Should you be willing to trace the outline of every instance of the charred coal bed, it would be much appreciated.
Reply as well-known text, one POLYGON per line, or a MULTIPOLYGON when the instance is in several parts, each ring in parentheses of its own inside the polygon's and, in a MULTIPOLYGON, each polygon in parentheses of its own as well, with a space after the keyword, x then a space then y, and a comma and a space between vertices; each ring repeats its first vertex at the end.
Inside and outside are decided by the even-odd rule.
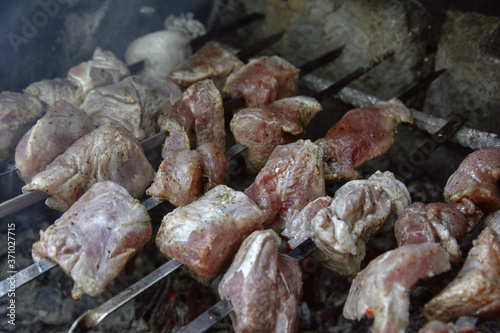
MULTIPOLYGON (((41 0, 9 2, 1 12, 0 87, 1 91, 20 91, 31 83, 39 80, 65 76, 70 67, 89 58, 97 46, 110 50, 123 59, 125 49, 132 40, 147 33, 163 29, 163 22, 169 15, 180 16, 190 12, 210 30, 216 30, 219 25, 254 12, 266 14, 265 19, 219 38, 229 45, 240 48, 273 33, 285 30, 284 38, 261 54, 278 54, 297 66, 344 44, 343 54, 334 62, 313 73, 316 77, 335 81, 384 51, 393 50, 394 56, 349 86, 382 99, 392 98, 408 88, 419 78, 439 69, 447 69, 429 88, 408 102, 408 106, 445 119, 465 110, 473 111, 466 126, 499 135, 500 83, 500 13, 491 1, 441 1, 393 0, 389 1, 291 0, 268 0, 118 1, 41 0)), ((84 297, 76 303, 71 298, 72 280, 57 268, 16 291, 14 297, 0 299, 2 332, 66 332, 73 321, 86 310, 97 306, 162 264, 165 260, 151 240, 102 295, 96 298, 84 297), (11 299, 15 300, 15 326, 7 324, 7 308, 11 299)), ((174 332, 217 302, 217 280, 209 287, 201 285, 183 271, 178 270, 108 317, 93 332, 174 332)), ((304 293, 299 310, 299 332, 364 332, 369 330, 370 319, 354 322, 343 318, 342 309, 353 277, 337 277, 310 258, 302 261, 304 293)), ((442 191, 447 179, 472 149, 448 141, 436 150, 404 180, 414 201, 433 202, 443 201, 442 191)), ((31 265, 31 245, 39 239, 38 230, 47 228, 60 214, 39 203, 20 213, 3 218, 0 224, 1 245, 7 240, 7 226, 15 226, 15 270, 31 265)), ((396 171, 403 161, 430 136, 416 128, 406 125, 399 128, 394 145, 386 155, 363 165, 358 171, 364 178, 378 170, 396 171)), ((460 266, 459 262, 452 271, 419 283, 412 291, 409 332, 416 332, 426 321, 420 310, 427 301, 453 279, 460 266)), ((310 124, 306 138, 318 139, 352 106, 331 98, 310 124)), ((371 239, 363 266, 378 255, 397 246, 392 230, 394 220, 371 239)), ((243 159, 231 160, 226 183, 237 190, 244 190, 253 180, 255 176, 245 173, 243 159)), ((22 184, 16 175, 2 178, 1 201, 19 194, 22 184)), ((164 204, 150 211, 155 233, 164 214, 172 210, 172 206, 164 204)), ((0 279, 8 278, 7 246, 0 247, 0 279)), ((500 331, 500 324, 479 321, 476 326, 483 332, 500 331)), ((227 318, 212 328, 211 332, 232 332, 231 321, 227 318)), ((467 236, 461 245, 464 258, 478 232, 467 236)), ((148 156, 156 168, 159 163, 159 151, 152 151, 148 156)), ((338 185, 327 190, 332 195, 338 185)))

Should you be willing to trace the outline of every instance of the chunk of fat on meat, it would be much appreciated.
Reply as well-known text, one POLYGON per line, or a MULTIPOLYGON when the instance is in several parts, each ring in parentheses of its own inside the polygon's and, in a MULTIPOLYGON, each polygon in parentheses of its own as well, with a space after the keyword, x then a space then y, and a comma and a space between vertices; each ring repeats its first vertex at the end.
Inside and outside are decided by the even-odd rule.
POLYGON ((305 129, 313 117, 322 110, 321 104, 315 99, 311 97, 299 96, 281 99, 263 107, 246 108, 237 112, 232 119, 230 123, 231 130, 237 142, 243 144, 249 148, 242 153, 245 159, 247 170, 252 173, 257 173, 262 169, 276 146, 296 141, 305 134, 305 129))
POLYGON ((32 124, 33 122, 42 117, 44 111, 44 107, 41 101, 37 98, 29 94, 18 93, 14 92, 0 92, 0 162, 6 161, 13 157, 14 150, 19 140, 32 124))
POLYGON ((244 240, 231 265, 221 281, 218 288, 221 297, 229 297, 233 306, 231 317, 235 332, 296 332, 297 326, 298 303, 300 299, 302 291, 301 271, 297 261, 287 256, 278 253, 278 248, 281 243, 280 237, 274 232, 270 230, 254 232, 244 240))
POLYGON ((435 276, 451 269, 448 253, 439 245, 435 243, 422 243, 420 244, 409 244, 387 252, 372 260, 365 269, 358 273, 351 286, 343 311, 344 317, 348 319, 361 319, 368 311, 374 314, 373 333, 383 333, 404 332, 409 322, 409 290, 418 280, 435 276))
POLYGON ((156 238, 156 244, 162 254, 168 258, 174 258, 181 262, 195 278, 202 282, 207 283, 218 275, 221 269, 230 262, 243 240, 251 233, 256 230, 261 229, 264 218, 264 214, 254 202, 242 192, 236 191, 224 185, 218 185, 200 198, 185 206, 177 208, 164 217, 156 238))
POLYGON ((396 179, 391 172, 383 172, 378 171, 366 180, 354 180, 347 183, 338 189, 330 205, 320 210, 310 222, 310 235, 319 249, 313 255, 325 266, 338 274, 347 275, 355 274, 360 271, 361 262, 364 258, 366 253, 366 244, 371 236, 384 225, 392 214, 398 215, 410 204, 411 200, 409 193, 405 185, 396 179))
POLYGON ((111 180, 126 188, 131 195, 136 198, 141 197, 154 178, 154 170, 148 161, 138 140, 125 129, 114 124, 108 123, 79 139, 47 166, 45 170, 35 175, 31 181, 22 188, 23 192, 36 191, 41 191, 51 195, 45 202, 50 207, 62 211, 67 210, 84 193, 96 182, 111 180))
POLYGON ((71 68, 68 73, 68 78, 77 84, 81 93, 85 96, 93 89, 99 87, 112 84, 119 81, 130 74, 127 65, 119 59, 110 51, 102 50, 101 48, 97 47, 91 60, 81 63, 71 68))
POLYGON ((483 228, 488 227, 490 228, 498 234, 500 235, 500 210, 498 210, 494 212, 485 217, 483 224, 483 228))
POLYGON ((237 56, 217 42, 209 42, 195 53, 188 58, 185 62, 168 74, 168 77, 178 84, 181 88, 185 89, 194 83, 206 79, 212 79, 216 85, 221 90, 228 75, 242 67, 244 64, 237 56))
POLYGON ((239 96, 243 96, 248 107, 260 107, 271 103, 282 98, 296 96, 298 89, 298 78, 300 70, 281 57, 275 56, 262 56, 254 59, 236 71, 230 74, 227 79, 224 87, 223 92, 233 98, 239 96))
POLYGON ((137 76, 130 76, 117 83, 97 88, 93 90, 87 95, 80 108, 86 112, 96 126, 100 126, 106 123, 111 122, 117 123, 131 132, 134 136, 140 140, 144 139, 157 133, 159 129, 157 119, 159 115, 167 113, 181 96, 181 92, 178 86, 171 81, 161 84, 152 78, 137 76))
POLYGON ((429 242, 434 242, 439 243, 449 252, 452 263, 460 260, 462 256, 459 246, 460 241, 465 237, 468 232, 472 231, 478 220, 470 220, 456 208, 452 205, 441 203, 431 203, 426 205, 422 203, 414 203, 403 211, 399 216, 395 224, 394 232, 399 246, 410 244, 429 242))
POLYGON ((492 146, 474 152, 468 155, 461 163, 456 171, 452 174, 448 180, 444 190, 444 197, 449 202, 461 202, 470 200, 477 206, 486 213, 492 212, 500 208, 500 195, 498 185, 498 181, 500 178, 500 146, 492 146))
POLYGON ((48 258, 56 262, 67 274, 71 276, 75 283, 72 293, 73 299, 77 300, 85 294, 95 297, 101 294, 109 283, 120 273, 129 259, 152 237, 152 226, 146 209, 141 202, 131 197, 127 190, 119 185, 109 181, 95 183, 80 199, 51 226, 46 231, 40 231, 41 239, 33 245, 32 255, 35 263, 43 258, 48 258))
POLYGON ((177 207, 186 205, 195 200, 202 194, 203 180, 203 161, 202 156, 196 151, 186 150, 169 154, 161 163, 155 177, 153 184, 146 190, 146 194, 158 198, 168 201, 177 207))
POLYGON ((394 133, 401 122, 409 123, 413 122, 408 109, 399 100, 395 98, 389 101, 377 103, 373 106, 350 110, 342 119, 331 127, 324 138, 315 141, 322 148, 324 156, 328 158, 325 169, 325 178, 329 182, 359 178, 356 167, 365 162, 382 155, 394 144, 394 133))
POLYGON ((259 173, 252 185, 245 190, 246 194, 256 202, 266 215, 265 224, 279 231, 283 230, 287 222, 297 214, 310 202, 325 195, 325 189, 323 165, 323 158, 320 148, 309 140, 300 140, 293 143, 276 147, 265 166, 259 173))
POLYGON ((147 34, 136 39, 130 43, 125 52, 124 57, 127 65, 132 65, 144 61, 144 74, 160 81, 164 80, 167 74, 171 72, 176 67, 183 63, 191 54, 190 38, 185 33, 175 30, 162 30, 147 34))
POLYGON ((429 319, 437 319, 443 321, 449 321, 457 318, 461 316, 469 316, 480 317, 498 320, 500 316, 500 237, 493 229, 486 227, 475 241, 460 272, 454 280, 424 306, 423 314, 429 319))
POLYGON ((21 139, 16 147, 15 154, 15 163, 18 173, 25 183, 29 183, 34 175, 45 169, 46 166, 62 153, 77 140, 95 129, 86 113, 76 108, 71 104, 65 101, 59 101, 52 107, 45 114, 21 139))
POLYGON ((34 82, 24 89, 25 93, 32 95, 38 98, 49 106, 53 106, 58 101, 63 100, 72 104, 76 107, 79 106, 85 97, 79 89, 79 86, 71 80, 66 78, 56 78, 54 79, 50 79, 34 82))
POLYGON ((225 149, 225 139, 224 110, 221 96, 211 80, 207 79, 196 83, 192 85, 182 94, 182 98, 174 104, 172 110, 158 119, 159 127, 169 134, 164 144, 162 152, 163 159, 172 152, 182 150, 192 149, 207 143, 211 143, 223 150, 225 149))

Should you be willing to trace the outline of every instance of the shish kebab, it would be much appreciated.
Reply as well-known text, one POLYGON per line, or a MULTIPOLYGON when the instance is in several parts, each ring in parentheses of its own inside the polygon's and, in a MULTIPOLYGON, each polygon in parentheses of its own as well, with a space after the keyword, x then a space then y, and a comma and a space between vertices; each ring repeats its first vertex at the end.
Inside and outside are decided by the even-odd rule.
MULTIPOLYGON (((30 281, 43 273, 54 266, 47 265, 46 262, 41 261, 41 262, 34 264, 28 268, 24 271, 19 272, 19 278, 16 274, 16 287, 24 284, 30 281), (34 272, 38 274, 34 276, 30 276, 34 272)), ((240 152, 246 148, 241 145, 236 145, 227 150, 226 154, 229 158, 233 157, 240 152)), ((162 201, 155 198, 151 197, 144 202, 145 206, 149 209, 154 207, 162 201)), ((370 62, 369 66, 364 66, 362 67, 365 71, 371 68, 375 67, 375 65, 381 62, 382 58, 377 57, 374 61, 370 62)), ((355 72, 356 75, 348 75, 348 82, 350 82, 360 75, 361 75, 361 71, 357 70, 355 72)), ((1 292, 0 297, 4 296, 4 292, 1 292)), ((5 282, 7 281, 3 281, 2 284, 6 285, 5 282)), ((339 87, 338 83, 334 87, 339 87)), ((159 141, 164 139, 160 137, 159 141)), ((147 143, 151 143, 149 140, 147 143)), ((5 288, 1 288, 2 291, 5 288)), ((347 83, 345 80, 342 81, 347 83)))
MULTIPOLYGON (((0 204, 0 218, 19 210, 43 199, 47 198, 47 194, 36 191, 33 191, 28 193, 20 195, 15 198, 11 199, 0 204)), ((336 58, 342 50, 342 48, 338 48, 322 56, 315 60, 309 62, 304 65, 308 72, 320 67, 336 58)), ((162 139, 164 140, 166 136, 166 132, 162 132, 148 139, 144 139, 148 143, 148 147, 154 147, 154 144, 161 145, 162 139)), ((276 40, 274 36, 272 40, 276 40)))
MULTIPOLYGON (((94 319, 99 318, 103 311, 107 313, 108 310, 111 305, 111 303, 105 305, 101 308, 89 311, 86 315, 82 315, 79 320, 80 320, 79 324, 74 324, 73 328, 77 328, 77 325, 82 325, 79 327, 82 327, 86 325, 90 325, 94 319)), ((295 251, 300 250, 304 247, 308 248, 307 252, 306 254, 314 248, 310 242, 311 241, 306 241, 302 246, 298 247, 295 251)), ((134 286, 133 290, 137 290, 138 285, 134 285, 134 286)), ((120 301, 121 302, 125 301, 119 297, 120 301)))
MULTIPOLYGON (((66 78, 58 78, 36 82, 27 87, 23 93, 2 92, 0 98, 6 105, 6 110, 2 109, 2 117, 10 122, 9 126, 0 125, 0 130, 5 139, 0 145, 0 161, 7 160, 11 155, 18 140, 26 130, 26 126, 43 115, 44 103, 51 106, 60 100, 65 100, 75 105, 79 105, 85 96, 94 88, 118 82, 122 78, 131 74, 125 64, 110 52, 97 48, 89 61, 80 63, 70 69, 66 78), (8 113, 8 109, 15 110, 21 108, 20 115, 8 113)), ((243 17, 241 22, 235 21, 219 27, 216 33, 212 32, 197 38, 191 40, 198 48, 200 44, 208 42, 208 38, 222 35, 240 28, 265 17, 263 14, 254 13, 243 17)))

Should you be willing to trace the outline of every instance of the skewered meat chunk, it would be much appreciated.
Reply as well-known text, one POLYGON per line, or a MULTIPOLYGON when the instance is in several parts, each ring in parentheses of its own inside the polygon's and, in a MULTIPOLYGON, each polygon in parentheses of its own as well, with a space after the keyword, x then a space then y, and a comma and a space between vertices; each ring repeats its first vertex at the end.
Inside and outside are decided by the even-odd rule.
POLYGON ((464 202, 471 201, 475 205, 486 212, 491 212, 500 208, 500 195, 497 183, 500 177, 500 147, 496 146, 492 146, 474 152, 468 155, 448 180, 444 190, 444 196, 447 201, 452 202, 464 202))
POLYGON ((245 190, 245 194, 252 198, 266 214, 265 224, 281 231, 286 224, 290 220, 310 202, 319 197, 325 196, 325 188, 323 168, 323 156, 318 146, 308 140, 300 140, 293 143, 276 147, 265 166, 259 173, 252 185, 245 190))
POLYGON ((134 135, 137 139, 141 140, 153 135, 159 131, 157 120, 158 116, 167 112, 171 109, 173 104, 181 97, 181 92, 178 86, 174 83, 170 81, 161 84, 152 78, 137 76, 130 76, 115 84, 110 85, 97 88, 91 91, 86 97, 80 108, 86 112, 96 126, 100 126, 109 122, 113 122, 120 125, 125 128, 134 135))
POLYGON ((474 324, 470 322, 460 323, 455 324, 451 323, 446 323, 434 320, 429 322, 417 332, 419 333, 474 333, 478 332, 474 324))
POLYGON ((22 136, 29 128, 33 122, 42 117, 44 111, 44 107, 40 100, 32 95, 12 92, 2 92, 0 95, 0 162, 5 161, 11 158, 14 152, 15 147, 22 136))
POLYGON ((92 59, 86 62, 83 62, 71 68, 68 73, 68 78, 78 84, 80 92, 85 96, 92 90, 98 87, 109 85, 118 82, 130 74, 127 65, 116 57, 111 51, 105 51, 98 47, 94 52, 92 59))
MULTIPOLYGON (((410 203, 411 199, 408 191, 404 184, 397 180, 391 172, 383 172, 378 171, 366 180, 354 180, 347 183, 338 189, 330 205, 319 210, 311 220, 300 219, 306 224, 302 226, 292 222, 283 235, 293 239, 292 244, 299 244, 309 236, 313 239, 318 248, 313 255, 326 267, 339 274, 346 275, 356 274, 360 270, 361 262, 364 258, 366 253, 366 244, 371 236, 384 225, 392 214, 399 215, 410 203), (301 238, 293 234, 297 231, 301 238), (303 231, 309 229, 309 235, 303 231)), ((309 205, 322 205, 328 203, 328 198, 323 204, 315 202, 309 205)), ((306 208, 306 212, 311 208, 306 208)))
POLYGON ((47 166, 45 170, 34 176, 30 183, 22 188, 23 192, 34 191, 42 191, 51 195, 46 202, 49 207, 63 211, 67 210, 74 202, 96 182, 111 180, 126 188, 131 195, 137 198, 141 197, 154 178, 154 170, 148 161, 138 140, 126 130, 114 124, 110 123, 102 126, 78 140, 63 153, 47 166))
POLYGON ((429 319, 437 319, 446 322, 457 318, 461 316, 475 316, 498 319, 500 311, 500 235, 496 233, 493 229, 486 227, 475 241, 472 249, 470 250, 464 265, 456 278, 443 290, 426 304, 423 311, 425 316, 429 319))
POLYGON ((500 235, 500 210, 498 210, 493 213, 489 214, 485 219, 483 223, 484 228, 488 227, 490 228, 498 234, 500 235))
POLYGON ((186 206, 180 207, 169 213, 164 217, 156 238, 156 244, 162 254, 168 258, 174 258, 184 264, 197 280, 207 283, 218 275, 220 271, 232 258, 237 251, 242 241, 252 232, 261 228, 264 220, 264 214, 258 206, 248 197, 244 193, 236 191, 224 185, 219 185, 206 193, 202 197, 186 206))
POLYGON ((217 42, 210 42, 188 58, 187 61, 168 74, 168 77, 178 84, 183 89, 185 89, 194 83, 206 79, 212 79, 218 87, 222 87, 228 75, 237 70, 245 64, 235 55, 217 42))
POLYGON ((350 110, 341 120, 331 127, 325 137, 315 142, 322 148, 324 154, 328 159, 326 163, 325 176, 327 181, 349 180, 360 177, 355 168, 361 164, 376 157, 383 155, 394 143, 394 134, 398 125, 402 122, 413 123, 408 109, 398 99, 393 99, 387 102, 380 102, 373 106, 350 110))
POLYGON ((374 313, 374 322, 371 333, 380 333, 404 332, 409 322, 409 290, 419 279, 431 277, 451 269, 448 253, 439 245, 435 243, 423 243, 406 245, 387 252, 372 260, 365 269, 358 273, 351 286, 343 311, 344 317, 348 319, 360 319, 368 313, 374 313))
POLYGON ((192 85, 182 94, 182 98, 174 104, 172 110, 158 119, 158 122, 161 129, 169 133, 164 145, 162 153, 163 158, 167 157, 170 152, 195 148, 205 143, 211 143, 223 150, 225 149, 225 135, 224 112, 221 95, 211 80, 207 79, 196 83, 192 85))
POLYGON ((88 92, 97 87, 118 82, 124 77, 130 74, 125 64, 115 57, 113 53, 109 51, 103 51, 98 47, 94 52, 92 59, 87 62, 83 62, 69 70, 67 78, 58 78, 31 83, 24 91, 35 96, 50 106, 53 106, 58 100, 64 100, 72 104, 76 107, 80 105, 88 92))
POLYGON ((431 203, 426 205, 422 203, 414 203, 403 211, 399 216, 396 222, 394 231, 398 246, 428 242, 434 242, 439 243, 449 252, 452 262, 458 261, 461 257, 461 252, 459 246, 460 241, 469 233, 472 231, 479 220, 468 219, 457 209, 451 205, 443 203, 431 203))
POLYGON ((254 173, 259 172, 264 166, 275 147, 285 144, 293 142, 304 135, 305 129, 313 117, 322 110, 321 104, 313 98, 309 97, 300 96, 286 98, 276 101, 269 105, 258 108, 247 108, 239 111, 232 119, 230 125, 231 130, 237 142, 249 147, 243 153, 248 171, 254 173))
POLYGON ((33 177, 42 170, 59 155, 80 138, 94 130, 94 126, 88 117, 86 113, 76 108, 71 104, 63 100, 61 100, 48 110, 44 116, 24 135, 18 144, 15 151, 15 161, 18 173, 23 181, 29 183, 33 177))
POLYGON ((297 261, 290 257, 278 253, 278 248, 281 243, 280 237, 274 232, 270 230, 253 232, 242 244, 231 265, 221 281, 218 288, 221 298, 229 297, 233 306, 233 312, 231 316, 235 332, 239 333, 248 332, 297 332, 297 325, 298 304, 302 291, 301 271, 297 261))
POLYGON ((109 283, 117 276, 124 267, 127 261, 152 237, 152 226, 146 209, 139 200, 133 199, 124 188, 113 182, 107 181, 94 184, 80 199, 51 226, 45 231, 40 231, 41 239, 33 245, 32 255, 35 263, 43 258, 48 258, 58 263, 65 273, 71 276, 75 283, 72 293, 73 299, 77 300, 85 294, 95 297, 101 294, 109 283))
POLYGON ((223 151, 218 147, 211 143, 207 143, 200 146, 195 150, 201 155, 203 164, 203 192, 206 192, 218 185, 224 184, 226 177, 226 172, 228 168, 229 164, 229 160, 223 151))
POLYGON ((298 78, 300 70, 281 57, 275 56, 263 56, 253 60, 228 76, 223 92, 229 95, 233 98, 242 95, 244 98, 248 107, 262 107, 282 98, 296 96, 298 89, 298 78))

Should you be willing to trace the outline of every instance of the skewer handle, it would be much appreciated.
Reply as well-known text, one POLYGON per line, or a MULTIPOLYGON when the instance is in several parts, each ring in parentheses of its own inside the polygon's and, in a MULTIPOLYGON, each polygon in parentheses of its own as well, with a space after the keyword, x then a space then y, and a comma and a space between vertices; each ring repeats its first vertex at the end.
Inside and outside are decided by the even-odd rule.
POLYGON ((67 333, 78 332, 86 332, 97 325, 108 315, 165 277, 174 271, 182 265, 179 261, 172 259, 167 262, 151 273, 110 299, 99 307, 87 311, 77 318, 67 333))
POLYGON ((57 266, 58 264, 48 259, 45 258, 14 274, 10 277, 0 282, 0 298, 4 297, 9 291, 14 290, 33 280, 48 271, 57 266), (14 286, 16 288, 10 288, 14 286))
POLYGON ((224 298, 195 319, 185 326, 179 330, 179 333, 201 333, 205 332, 209 329, 215 324, 226 316, 233 311, 233 307, 229 298, 224 298))

